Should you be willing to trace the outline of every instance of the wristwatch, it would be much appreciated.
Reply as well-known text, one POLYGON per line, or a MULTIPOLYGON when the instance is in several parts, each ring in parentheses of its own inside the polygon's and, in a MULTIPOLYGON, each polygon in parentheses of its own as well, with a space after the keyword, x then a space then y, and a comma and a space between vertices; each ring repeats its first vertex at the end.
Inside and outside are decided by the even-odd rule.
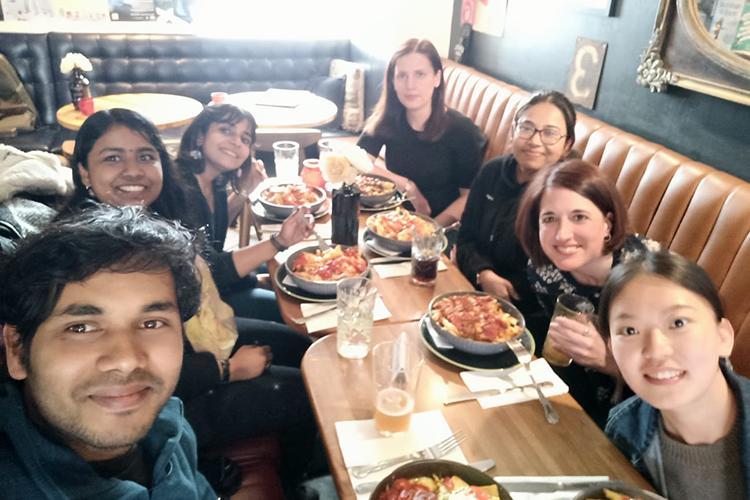
POLYGON ((288 249, 288 247, 284 245, 280 242, 278 238, 279 234, 278 232, 271 234, 270 240, 271 244, 275 247, 277 251, 282 252, 288 249))

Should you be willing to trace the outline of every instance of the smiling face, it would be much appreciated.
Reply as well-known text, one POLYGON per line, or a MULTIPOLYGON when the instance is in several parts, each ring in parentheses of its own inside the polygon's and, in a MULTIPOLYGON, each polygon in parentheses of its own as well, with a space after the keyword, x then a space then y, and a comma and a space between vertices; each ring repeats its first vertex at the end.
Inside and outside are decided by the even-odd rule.
POLYGON ((441 84, 442 72, 434 70, 430 61, 424 54, 413 52, 399 58, 396 62, 394 70, 393 83, 397 97, 408 113, 426 111, 428 115, 432 108, 432 99, 434 91, 441 84))
POLYGON ((244 119, 234 124, 219 122, 211 123, 204 137, 198 140, 198 144, 202 151, 205 161, 206 169, 217 175, 238 169, 246 162, 251 153, 252 141, 252 132, 250 124, 244 119))
POLYGON ((610 307, 610 347, 624 380, 640 397, 667 415, 671 412, 684 415, 697 414, 715 404, 726 382, 719 368, 719 357, 728 356, 732 350, 734 337, 731 325, 726 319, 717 320, 715 312, 703 297, 664 278, 649 274, 641 274, 628 283, 614 299, 610 307))
POLYGON ((39 327, 30 344, 27 367, 21 361, 21 353, 16 349, 8 349, 8 370, 14 379, 25 380, 24 388, 27 401, 33 404, 47 425, 51 426, 71 448, 86 460, 100 460, 120 456, 148 432, 158 413, 172 393, 178 379, 182 360, 182 326, 171 272, 136 272, 126 274, 100 271, 84 281, 66 285, 52 313, 39 327))
POLYGON ((562 135, 566 135, 566 122, 563 114, 554 104, 547 102, 541 102, 532 106, 516 118, 516 125, 512 132, 512 153, 518 162, 520 169, 527 176, 534 172, 557 163, 570 149, 572 145, 566 137, 561 138, 558 142, 552 145, 543 144, 539 133, 534 133, 530 139, 519 138, 516 128, 519 123, 540 130, 556 131, 562 135))
POLYGON ((88 156, 88 169, 79 164, 79 172, 84 185, 91 188, 99 201, 117 206, 149 205, 157 199, 163 187, 163 170, 157 149, 140 134, 122 125, 115 125, 102 135, 94 144, 88 156))
POLYGON ((555 266, 564 271, 577 271, 585 273, 603 254, 605 237, 610 233, 611 222, 592 201, 571 190, 562 188, 552 188, 545 192, 541 198, 539 216, 539 238, 542 250, 555 266))

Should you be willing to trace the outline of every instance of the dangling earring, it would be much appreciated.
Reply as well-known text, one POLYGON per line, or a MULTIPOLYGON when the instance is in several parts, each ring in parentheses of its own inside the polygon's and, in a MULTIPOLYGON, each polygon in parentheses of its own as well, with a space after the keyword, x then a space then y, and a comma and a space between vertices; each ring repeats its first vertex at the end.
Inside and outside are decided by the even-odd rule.
POLYGON ((195 160, 201 160, 203 157, 201 150, 197 149, 193 149, 188 153, 191 158, 195 160))

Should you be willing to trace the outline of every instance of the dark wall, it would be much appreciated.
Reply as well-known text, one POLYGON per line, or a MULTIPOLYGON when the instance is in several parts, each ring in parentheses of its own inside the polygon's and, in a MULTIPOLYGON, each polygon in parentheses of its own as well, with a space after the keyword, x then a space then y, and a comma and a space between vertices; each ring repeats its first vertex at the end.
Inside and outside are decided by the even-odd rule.
MULTIPOLYGON (((553 6, 566 3, 555 0, 509 0, 505 31, 501 38, 474 32, 470 50, 465 54, 463 62, 500 79, 530 90, 546 88, 564 91, 577 35, 607 42, 608 46, 595 108, 583 112, 693 158, 750 181, 750 107, 672 86, 664 94, 651 93, 636 83, 636 71, 640 56, 650 38, 658 4, 658 0, 616 0, 614 17, 604 17, 568 10, 555 10, 553 6)), ((461 0, 455 0, 451 47, 455 44, 459 31, 461 0)))

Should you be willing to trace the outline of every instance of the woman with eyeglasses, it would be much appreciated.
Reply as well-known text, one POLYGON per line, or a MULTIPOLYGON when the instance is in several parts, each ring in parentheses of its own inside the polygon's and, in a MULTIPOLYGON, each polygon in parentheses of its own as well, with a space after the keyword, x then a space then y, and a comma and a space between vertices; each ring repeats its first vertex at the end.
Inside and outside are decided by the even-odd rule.
POLYGON ((540 315, 540 308, 530 288, 526 275, 527 257, 513 231, 520 200, 529 182, 535 173, 558 162, 570 154, 575 138, 576 113, 572 105, 564 95, 555 91, 542 91, 533 95, 517 111, 513 125, 511 154, 493 159, 486 163, 473 183, 461 222, 457 254, 458 264, 464 275, 479 289, 513 301, 527 318, 527 324, 534 324, 534 317, 540 315))
POLYGON ((441 59, 434 45, 428 40, 410 39, 393 55, 386 69, 382 94, 357 144, 375 159, 385 146, 385 165, 376 163, 376 172, 393 180, 401 192, 410 200, 416 211, 433 217, 443 226, 459 220, 463 211, 470 186, 480 167, 486 139, 476 125, 468 118, 445 106, 445 84, 441 59))

